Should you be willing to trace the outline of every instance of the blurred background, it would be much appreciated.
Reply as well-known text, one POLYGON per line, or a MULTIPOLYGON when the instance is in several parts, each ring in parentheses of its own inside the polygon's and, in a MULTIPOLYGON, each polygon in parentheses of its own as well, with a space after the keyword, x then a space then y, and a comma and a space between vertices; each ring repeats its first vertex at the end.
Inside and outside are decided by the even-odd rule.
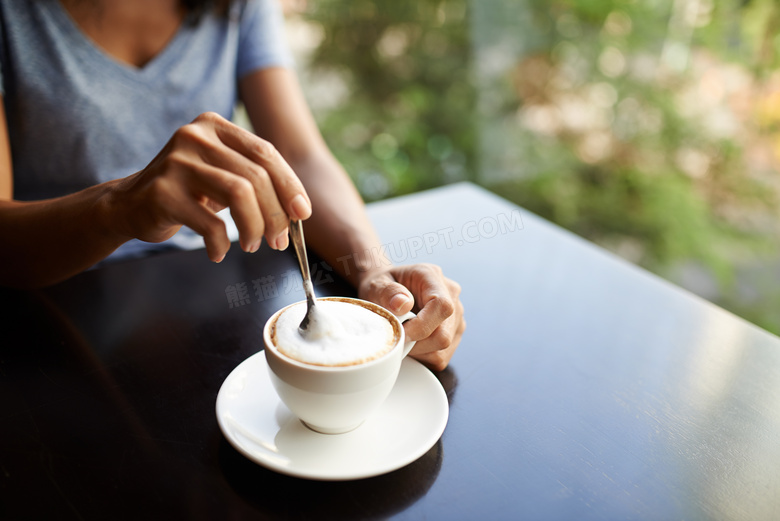
POLYGON ((283 0, 290 40, 307 97, 329 144, 369 202, 468 179, 686 288, 779 335, 780 331, 780 36, 780 2, 772 0, 283 0))

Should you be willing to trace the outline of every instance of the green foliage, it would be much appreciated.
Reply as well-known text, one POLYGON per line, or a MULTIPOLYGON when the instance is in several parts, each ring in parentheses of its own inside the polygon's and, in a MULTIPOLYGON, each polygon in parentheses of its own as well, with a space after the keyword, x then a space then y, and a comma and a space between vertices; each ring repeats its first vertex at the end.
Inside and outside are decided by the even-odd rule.
POLYGON ((453 2, 404 0, 389 2, 328 0, 315 3, 306 18, 324 27, 325 39, 311 58, 313 71, 335 70, 340 72, 349 89, 348 100, 337 109, 319 115, 321 127, 328 143, 353 177, 364 196, 369 200, 425 189, 453 181, 473 178, 475 142, 475 92, 470 75, 469 58, 470 52, 466 18, 466 1, 453 2))
MULTIPOLYGON (((777 227, 755 224, 777 221, 776 165, 750 163, 767 139, 780 143, 780 96, 762 98, 780 51, 780 9, 774 0, 735 0, 688 2, 668 0, 318 0, 305 15, 307 22, 321 27, 324 38, 310 58, 309 69, 315 74, 337 74, 348 92, 340 102, 316 113, 327 141, 369 201, 463 180, 474 181, 539 214, 662 274, 680 262, 695 261, 711 269, 726 292, 722 303, 738 309, 730 293, 736 259, 755 254, 776 238, 777 227)), ((777 326, 754 304, 740 310, 769 329, 777 326)))

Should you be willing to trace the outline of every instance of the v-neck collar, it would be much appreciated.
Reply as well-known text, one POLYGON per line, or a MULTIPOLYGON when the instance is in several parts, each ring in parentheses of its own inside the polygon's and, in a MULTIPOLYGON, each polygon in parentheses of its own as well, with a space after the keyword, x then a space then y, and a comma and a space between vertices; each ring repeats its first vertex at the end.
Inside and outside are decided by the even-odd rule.
POLYGON ((59 0, 53 0, 54 7, 53 12, 55 20, 66 33, 79 51, 117 71, 121 71, 124 75, 137 81, 151 81, 169 68, 173 61, 177 60, 180 48, 185 45, 192 32, 192 28, 188 26, 184 19, 172 37, 165 45, 151 60, 141 67, 136 66, 117 59, 102 48, 91 38, 86 34, 72 17, 59 0))

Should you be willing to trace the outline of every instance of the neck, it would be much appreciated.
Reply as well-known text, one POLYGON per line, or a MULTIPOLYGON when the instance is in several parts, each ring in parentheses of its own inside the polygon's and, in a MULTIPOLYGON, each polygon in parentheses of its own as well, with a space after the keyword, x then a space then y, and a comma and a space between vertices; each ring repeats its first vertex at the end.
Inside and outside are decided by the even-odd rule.
POLYGON ((176 33, 185 16, 185 10, 178 0, 60 0, 63 6, 83 32, 98 46, 117 60, 138 67, 143 67, 159 53, 176 33))

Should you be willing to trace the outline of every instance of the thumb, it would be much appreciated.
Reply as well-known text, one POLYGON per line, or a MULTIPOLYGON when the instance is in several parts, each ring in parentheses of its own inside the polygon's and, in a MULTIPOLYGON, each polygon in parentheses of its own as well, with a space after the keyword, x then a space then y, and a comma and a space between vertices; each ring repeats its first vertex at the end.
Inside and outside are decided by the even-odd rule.
POLYGON ((397 315, 403 314, 411 310, 414 304, 414 299, 410 291, 404 286, 393 279, 391 275, 386 273, 373 279, 369 285, 366 294, 362 297, 368 300, 380 305, 397 315))

